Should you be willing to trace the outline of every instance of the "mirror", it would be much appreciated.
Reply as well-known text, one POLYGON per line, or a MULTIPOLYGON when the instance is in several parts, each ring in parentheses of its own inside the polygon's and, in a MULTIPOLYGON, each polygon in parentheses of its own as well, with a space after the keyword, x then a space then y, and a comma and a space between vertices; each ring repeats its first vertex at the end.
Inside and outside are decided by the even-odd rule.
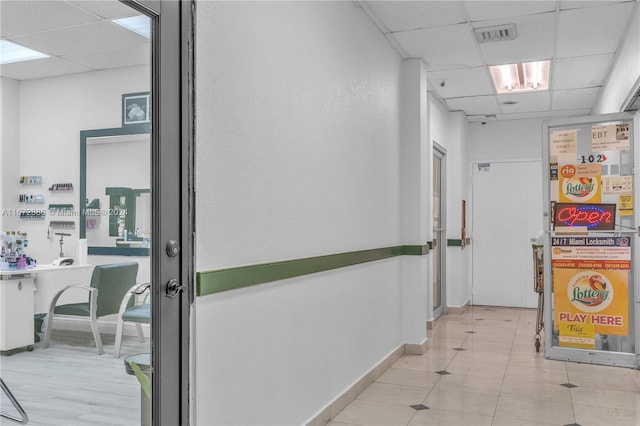
POLYGON ((85 238, 87 242, 87 254, 92 255, 125 255, 148 256, 150 251, 151 224, 150 161, 151 150, 150 143, 150 124, 137 124, 124 126, 120 128, 86 130, 80 132, 80 206, 86 207, 80 210, 80 238, 85 238))

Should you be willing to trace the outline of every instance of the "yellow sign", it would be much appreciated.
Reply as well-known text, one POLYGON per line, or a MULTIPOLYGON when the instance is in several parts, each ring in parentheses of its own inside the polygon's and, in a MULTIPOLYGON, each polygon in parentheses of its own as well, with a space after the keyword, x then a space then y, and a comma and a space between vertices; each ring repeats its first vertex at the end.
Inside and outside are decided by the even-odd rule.
POLYGON ((619 214, 622 218, 622 216, 633 216, 633 196, 629 194, 630 195, 624 195, 620 194, 619 197, 619 214))
POLYGON ((569 269, 553 268, 554 298, 554 326, 557 330, 562 322, 579 325, 592 324, 595 328, 595 333, 627 336, 629 327, 628 300, 628 270, 580 269, 569 269))
POLYGON ((595 326, 591 323, 578 324, 573 322, 560 321, 559 326, 559 346, 566 347, 570 347, 586 349, 595 349, 595 326))
POLYGON ((600 183, 601 169, 601 164, 588 164, 582 165, 568 164, 560 166, 558 183, 559 187, 560 202, 589 203, 600 203, 601 199, 601 187, 600 183))

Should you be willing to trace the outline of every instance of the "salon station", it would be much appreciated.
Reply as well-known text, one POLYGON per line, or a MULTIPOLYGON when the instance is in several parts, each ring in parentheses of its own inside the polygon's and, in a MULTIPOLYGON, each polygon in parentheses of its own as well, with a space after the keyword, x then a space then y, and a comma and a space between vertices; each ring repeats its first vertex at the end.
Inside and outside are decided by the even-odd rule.
MULTIPOLYGON (((149 302, 151 219, 150 149, 151 111, 150 100, 149 35, 140 31, 140 24, 120 19, 94 21, 110 32, 101 46, 105 50, 131 53, 98 65, 100 51, 85 52, 79 43, 64 43, 69 52, 32 52, 38 59, 27 61, 9 57, 10 48, 3 45, 2 86, 2 147, 0 158, 2 194, 0 198, 2 242, 0 255, 0 351, 4 357, 20 351, 43 351, 77 332, 92 333, 94 351, 119 358, 142 348, 127 348, 129 336, 149 337, 149 302), (62 61, 65 55, 74 56, 75 61, 62 61), (29 64, 40 62, 36 68, 29 64)), ((115 16, 121 18, 122 6, 116 4, 115 16)), ((77 9, 89 16, 96 11, 77 9)))

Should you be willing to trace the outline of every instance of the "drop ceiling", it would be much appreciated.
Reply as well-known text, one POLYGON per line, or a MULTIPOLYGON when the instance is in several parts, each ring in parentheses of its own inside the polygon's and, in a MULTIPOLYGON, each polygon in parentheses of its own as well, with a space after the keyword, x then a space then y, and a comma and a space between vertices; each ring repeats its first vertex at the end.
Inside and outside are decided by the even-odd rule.
MULTIPOLYGON (((639 1, 368 1, 357 2, 404 58, 420 58, 426 64, 430 93, 450 111, 463 111, 470 121, 539 117, 583 115, 589 113, 614 62, 617 50, 625 37, 640 37, 636 34, 626 34, 630 19, 639 1), (488 66, 551 59, 551 91, 497 95, 492 85, 488 66), (478 43, 474 29, 514 23, 516 30, 516 39, 489 43, 478 43)), ((117 1, 5 1, 0 1, 0 37, 48 54, 49 58, 0 66, 0 76, 23 80, 147 64, 150 58, 150 41, 113 23, 111 19, 137 15, 136 11, 117 1)))
POLYGON ((640 37, 640 34, 627 34, 630 19, 638 5, 636 1, 364 1, 359 3, 382 32, 404 58, 420 58, 426 65, 430 91, 449 111, 463 111, 470 121, 500 120, 539 117, 570 116, 588 114, 596 100, 616 57, 616 52, 625 37, 640 37), (492 82, 488 66, 537 61, 551 60, 551 78, 549 91, 522 93, 497 94, 492 82), (514 24, 516 29, 516 39, 479 44, 475 35, 475 29, 514 24))
POLYGON ((24 80, 147 64, 150 62, 150 40, 112 23, 112 19, 134 16, 140 13, 118 1, 13 1, 2 0, 0 4, 0 37, 21 45, 50 55, 50 57, 31 61, 0 65, 0 76, 24 80))

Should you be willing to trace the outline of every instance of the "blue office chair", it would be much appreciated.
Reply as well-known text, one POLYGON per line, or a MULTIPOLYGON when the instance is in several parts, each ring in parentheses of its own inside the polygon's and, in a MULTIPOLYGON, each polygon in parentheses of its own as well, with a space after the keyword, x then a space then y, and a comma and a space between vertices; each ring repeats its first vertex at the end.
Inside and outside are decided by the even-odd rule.
POLYGON ((48 315, 43 347, 48 348, 55 315, 67 315, 89 317, 93 334, 99 355, 104 353, 101 337, 97 325, 97 319, 103 316, 118 313, 123 299, 129 290, 136 282, 138 267, 138 262, 128 262, 115 264, 99 265, 95 266, 91 279, 90 286, 82 285, 68 285, 56 294, 51 303, 48 315), (89 291, 88 302, 67 304, 56 306, 57 301, 64 292, 71 288, 79 288, 89 291))
POLYGON ((139 284, 132 286, 123 299, 120 306, 114 346, 114 357, 119 359, 120 355, 124 323, 131 322, 135 323, 138 335, 139 342, 144 344, 145 340, 141 324, 150 324, 151 320, 151 305, 145 300, 143 296, 145 292, 149 291, 150 287, 150 283, 139 284))

